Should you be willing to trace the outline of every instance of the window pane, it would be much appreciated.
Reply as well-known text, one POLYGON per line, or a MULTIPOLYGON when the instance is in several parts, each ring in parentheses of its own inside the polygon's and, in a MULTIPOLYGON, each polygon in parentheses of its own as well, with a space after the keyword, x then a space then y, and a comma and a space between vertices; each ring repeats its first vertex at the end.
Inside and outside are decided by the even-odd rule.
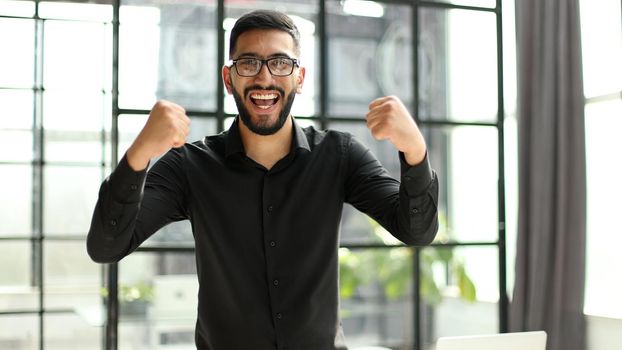
POLYGON ((0 59, 0 87, 21 87, 32 88, 34 81, 34 35, 35 23, 33 20, 0 18, 0 33, 11 33, 11 35, 0 35, 0 45, 3 49, 0 59))
MULTIPOLYGON (((299 58, 302 65, 306 70, 302 93, 296 96, 291 112, 295 116, 313 116, 316 112, 319 97, 316 91, 316 86, 319 79, 318 47, 317 29, 317 15, 319 7, 316 0, 297 0, 295 1, 283 1, 263 2, 260 6, 264 9, 283 11, 289 15, 299 29, 301 53, 299 58)), ((225 32, 225 64, 229 63, 229 43, 231 30, 236 20, 245 13, 258 9, 258 4, 249 5, 235 1, 225 0, 225 19, 223 24, 225 32)), ((231 114, 237 114, 237 109, 233 96, 225 93, 225 112, 231 114)), ((219 75, 219 84, 221 79, 219 75)))
POLYGON ((0 165, 0 171, 3 181, 0 182, 0 192, 5 199, 0 200, 0 219, 2 223, 0 226, 0 236, 26 236, 31 234, 32 230, 31 222, 32 220, 32 166, 28 165, 0 165))
POLYGON ((26 130, 4 130, 0 129, 0 161, 10 161, 21 162, 33 160, 33 138, 32 131, 26 130))
POLYGON ((65 350, 69 349, 92 350, 102 350, 102 335, 103 327, 99 324, 91 324, 87 318, 77 314, 46 314, 44 317, 44 348, 47 350, 65 350))
POLYGON ((622 195, 622 186, 620 182, 622 175, 622 164, 618 161, 613 160, 612 155, 622 148, 622 140, 619 136, 619 131, 622 127, 622 99, 586 105, 586 110, 587 202, 587 245, 588 249, 587 260, 585 312, 589 314, 615 318, 622 318, 622 305, 619 301, 622 290, 622 280, 613 277, 603 271, 618 271, 622 266, 619 249, 622 244, 622 239, 620 225, 617 219, 622 211, 622 205, 619 199, 622 195))
POLYGON ((46 240, 44 247, 44 256, 45 308, 50 309, 72 309, 83 312, 98 310, 102 303, 101 289, 102 281, 102 272, 101 266, 91 261, 87 254, 84 241, 70 242, 61 242, 46 240))
MULTIPOLYGON (((3 241, 0 245, 0 266, 10 266, 10 268, 5 268, 0 276, 0 311, 25 310, 34 310, 38 309, 38 303, 39 289, 32 285, 34 279, 32 266, 33 262, 32 258, 33 244, 29 241, 3 241)), ((0 345, 2 340, 0 339, 0 345)))
POLYGON ((580 4, 581 24, 584 91, 586 98, 614 93, 622 91, 622 54, 621 8, 621 2, 617 0, 602 0, 597 2, 581 0, 580 4))
POLYGON ((90 93, 86 92, 65 92, 53 91, 44 93, 44 102, 43 123, 45 130, 45 161, 86 162, 101 163, 103 154, 102 133, 104 121, 103 113, 106 108, 106 100, 101 92, 90 93))
POLYGON ((445 336, 484 334, 497 333, 499 328, 498 311, 498 247, 429 248, 422 249, 421 280, 423 302, 420 316, 424 325, 423 340, 423 349, 431 349, 438 337, 445 336))
POLYGON ((419 79, 420 94, 419 115, 421 119, 464 121, 478 121, 489 122, 496 121, 497 112, 496 25, 494 13, 459 10, 421 9, 419 18, 420 24, 419 79))
POLYGON ((113 13, 112 6, 107 5, 89 4, 79 4, 71 3, 71 1, 64 2, 58 1, 42 1, 39 5, 39 16, 43 18, 62 19, 70 19, 84 21, 100 21, 98 22, 112 21, 113 13))
POLYGON ((434 2, 444 3, 448 3, 457 5, 470 6, 483 7, 490 8, 494 8, 496 4, 496 0, 430 0, 434 2))
POLYGON ((351 16, 346 10, 346 2, 329 1, 327 5, 327 18, 329 89, 328 111, 331 116, 354 117, 363 118, 367 112, 369 103, 377 97, 388 95, 398 95, 410 110, 412 106, 412 97, 413 93, 412 38, 411 7, 385 4, 380 8, 384 9, 378 13, 380 17, 351 16))
POLYGON ((47 165, 44 170, 43 205, 44 215, 43 219, 45 235, 71 235, 86 236, 89 229, 93 211, 97 198, 99 187, 103 178, 103 172, 100 167, 58 166, 47 165))
POLYGON ((33 94, 32 90, 0 89, 0 105, 3 106, 3 118, 0 118, 0 129, 12 129, 29 130, 32 128, 33 114, 33 94))
POLYGON ((44 85, 47 89, 52 88, 78 88, 84 91, 101 91, 105 86, 105 76, 106 70, 105 65, 108 61, 105 56, 112 54, 106 46, 108 42, 106 32, 107 28, 103 24, 73 21, 62 21, 50 20, 45 22, 44 45, 44 85))
POLYGON ((14 315, 8 316, 2 315, 0 318, 0 346, 4 349, 34 350, 39 349, 39 319, 37 316, 25 315, 14 315))
POLYGON ((196 315, 198 286, 195 263, 194 254, 190 253, 183 254, 177 253, 154 254, 148 253, 134 253, 123 260, 120 265, 119 294, 121 321, 119 327, 120 349, 148 349, 172 347, 183 347, 194 348, 194 332, 196 321, 196 315), (141 343, 135 340, 142 339, 141 343))
POLYGON ((407 248, 353 250, 341 248, 339 252, 340 275, 341 315, 346 342, 349 347, 370 346, 382 346, 397 349, 406 349, 412 347, 412 331, 413 327, 412 312, 413 308, 412 299, 412 250, 407 248))
POLYGON ((436 171, 440 182, 439 209, 439 215, 440 225, 438 238, 442 240, 473 241, 495 242, 498 237, 498 149, 497 129, 491 127, 454 127, 452 128, 437 128, 425 130, 431 164, 436 171))
POLYGON ((0 15, 15 16, 30 17, 34 15, 35 11, 35 1, 23 1, 3 0, 0 4, 0 15))
POLYGON ((217 65, 216 14, 214 3, 206 5, 204 1, 186 1, 183 5, 146 0, 144 1, 132 1, 130 6, 121 6, 119 82, 120 86, 119 105, 124 108, 150 109, 157 99, 165 99, 173 101, 190 110, 216 110, 216 88, 220 81, 219 69, 217 65))

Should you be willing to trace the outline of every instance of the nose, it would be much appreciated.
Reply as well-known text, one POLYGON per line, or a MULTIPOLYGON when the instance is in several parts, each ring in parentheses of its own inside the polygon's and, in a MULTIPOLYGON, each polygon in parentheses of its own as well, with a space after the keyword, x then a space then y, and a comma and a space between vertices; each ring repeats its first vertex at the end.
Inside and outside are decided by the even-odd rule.
POLYGON ((256 80, 263 81, 268 81, 272 79, 272 75, 268 68, 267 63, 264 62, 261 67, 259 72, 258 73, 255 77, 256 80))

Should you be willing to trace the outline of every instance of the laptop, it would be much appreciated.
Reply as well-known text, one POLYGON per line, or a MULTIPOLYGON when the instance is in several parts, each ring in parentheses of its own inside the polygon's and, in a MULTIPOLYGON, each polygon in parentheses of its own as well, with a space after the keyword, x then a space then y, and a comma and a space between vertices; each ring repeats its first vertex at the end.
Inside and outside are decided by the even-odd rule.
POLYGON ((543 331, 535 331, 531 332, 522 332, 482 335, 468 336, 442 337, 437 340, 436 350, 545 350, 547 334, 543 331))

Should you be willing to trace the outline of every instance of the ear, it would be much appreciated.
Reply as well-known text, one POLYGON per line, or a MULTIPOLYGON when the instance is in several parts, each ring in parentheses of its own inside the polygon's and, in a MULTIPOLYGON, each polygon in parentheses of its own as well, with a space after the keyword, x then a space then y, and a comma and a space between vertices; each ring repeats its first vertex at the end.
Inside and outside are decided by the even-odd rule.
POLYGON ((224 65, 222 68, 222 76, 223 82, 228 93, 232 94, 231 73, 231 67, 224 65))
POLYGON ((305 76, 306 71, 304 67, 300 67, 296 78, 297 82, 297 86, 296 91, 297 94, 301 94, 305 76))

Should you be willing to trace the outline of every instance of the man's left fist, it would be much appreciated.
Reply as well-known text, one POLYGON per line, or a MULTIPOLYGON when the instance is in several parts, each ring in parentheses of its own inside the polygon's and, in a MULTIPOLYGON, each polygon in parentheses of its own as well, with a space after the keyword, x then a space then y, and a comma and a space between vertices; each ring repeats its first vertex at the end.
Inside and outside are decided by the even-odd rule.
POLYGON ((404 105, 398 97, 394 96, 387 96, 378 98, 369 104, 369 111, 366 115, 367 126, 370 130, 374 138, 378 140, 389 140, 399 151, 403 152, 406 160, 411 166, 417 165, 424 160, 426 153, 426 143, 417 125, 404 105))

